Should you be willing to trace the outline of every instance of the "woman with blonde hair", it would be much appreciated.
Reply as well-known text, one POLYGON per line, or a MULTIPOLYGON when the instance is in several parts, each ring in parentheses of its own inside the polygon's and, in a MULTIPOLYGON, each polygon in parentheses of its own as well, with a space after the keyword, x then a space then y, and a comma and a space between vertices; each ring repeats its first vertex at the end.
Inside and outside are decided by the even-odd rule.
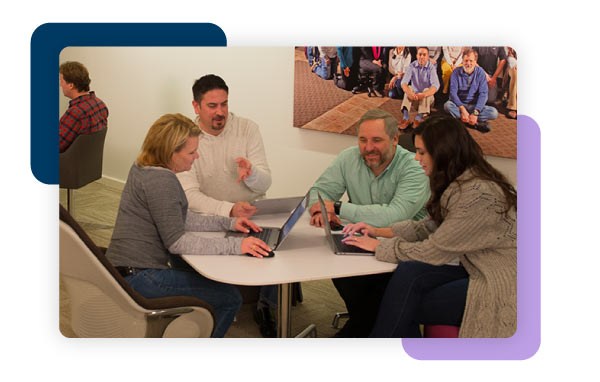
POLYGON ((148 298, 157 298, 171 296, 190 296, 203 299, 215 309, 216 319, 213 337, 223 337, 241 306, 241 296, 236 286, 220 283, 206 278, 194 270, 177 255, 184 254, 194 254, 229 255, 246 253, 258 257, 266 256, 271 249, 262 241, 254 237, 238 238, 205 238, 193 233, 198 232, 235 230, 240 232, 261 231, 257 225, 245 218, 231 218, 216 216, 205 216, 189 211, 186 196, 175 174, 190 169, 194 160, 198 158, 197 148, 200 129, 188 118, 180 114, 165 114, 150 127, 142 147, 142 151, 131 168, 122 195, 114 231, 107 252, 108 258, 134 290, 148 298))

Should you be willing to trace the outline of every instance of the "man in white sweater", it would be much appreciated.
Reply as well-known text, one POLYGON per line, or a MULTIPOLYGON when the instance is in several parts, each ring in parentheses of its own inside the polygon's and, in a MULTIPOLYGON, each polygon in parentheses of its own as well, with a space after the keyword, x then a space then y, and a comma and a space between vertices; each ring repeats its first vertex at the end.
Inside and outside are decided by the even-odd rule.
POLYGON ((258 211, 250 202, 263 198, 271 183, 271 175, 258 125, 252 121, 228 112, 228 88, 224 80, 217 76, 210 74, 198 79, 192 88, 194 97, 192 104, 197 115, 196 122, 203 132, 200 136, 198 149, 199 159, 195 161, 190 171, 179 173, 178 177, 188 199, 190 210, 205 214, 232 217, 250 217, 258 211))
MULTIPOLYGON (((271 175, 258 125, 252 121, 239 117, 228 111, 228 87, 223 79, 210 73, 195 81, 192 89, 194 98, 192 104, 197 115, 196 122, 202 131, 197 151, 199 156, 189 171, 176 174, 188 199, 188 208, 193 211, 209 215, 217 215, 229 217, 250 217, 258 211, 250 202, 263 197, 271 184, 271 175)), ((260 292, 260 296, 254 316, 264 337, 276 337, 276 325, 269 308, 277 306, 277 288, 273 286, 262 286, 260 292)))

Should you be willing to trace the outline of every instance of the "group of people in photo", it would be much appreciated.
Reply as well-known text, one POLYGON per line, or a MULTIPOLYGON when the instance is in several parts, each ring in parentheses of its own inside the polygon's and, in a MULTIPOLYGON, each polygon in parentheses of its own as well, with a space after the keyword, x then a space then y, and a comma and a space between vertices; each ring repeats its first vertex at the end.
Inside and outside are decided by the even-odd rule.
POLYGON ((504 102, 507 110, 506 117, 510 119, 516 119, 517 113, 516 101, 517 97, 517 55, 513 48, 507 47, 422 46, 418 47, 326 47, 306 46, 305 52, 310 70, 316 75, 325 80, 331 80, 338 87, 356 93, 367 93, 369 97, 386 97, 402 100, 401 109, 402 116, 398 129, 415 128, 432 113, 432 108, 436 106, 463 122, 467 126, 484 133, 490 132, 490 126, 488 121, 496 119, 498 115, 497 105, 504 102), (408 115, 412 111, 416 111, 416 117, 411 120, 408 115))
MULTIPOLYGON (((325 69, 317 64, 325 57, 334 68, 332 79, 341 73, 347 89, 356 92, 367 91, 377 97, 390 96, 403 98, 405 109, 416 108, 421 118, 412 122, 415 154, 398 145, 400 120, 380 109, 367 110, 359 121, 357 143, 341 152, 310 187, 308 207, 311 225, 320 230, 326 220, 344 224, 345 243, 374 252, 375 260, 398 264, 393 273, 332 279, 347 308, 350 317, 334 337, 421 337, 420 324, 460 325, 460 337, 511 337, 516 329, 516 270, 517 194, 507 178, 490 164, 466 128, 480 125, 494 114, 481 103, 481 94, 490 95, 488 76, 476 62, 481 50, 465 49, 451 53, 457 60, 444 63, 454 69, 447 82, 438 80, 430 48, 418 48, 412 61, 411 48, 343 48, 307 50, 315 74, 325 69), (447 114, 430 114, 434 93, 448 90, 447 114), (324 199, 324 210, 319 202, 318 194, 324 199)), ((229 85, 218 75, 206 74, 192 85, 194 121, 181 114, 164 114, 150 126, 134 163, 122 164, 130 168, 121 198, 113 233, 106 256, 133 289, 144 297, 193 296, 207 301, 216 313, 213 337, 224 337, 241 307, 242 299, 238 287, 206 278, 189 266, 179 255, 249 255, 263 259, 273 249, 254 236, 207 238, 193 233, 212 231, 258 232, 262 229, 251 220, 258 210, 251 202, 265 197, 273 182, 286 182, 272 177, 258 123, 229 111, 229 85)), ((60 65, 60 87, 71 101, 60 122, 61 153, 80 135, 107 128, 108 108, 90 89, 89 73, 82 63, 66 62, 60 65)), ((276 337, 276 323, 272 310, 277 307, 277 286, 267 285, 260 288, 260 296, 253 315, 263 337, 276 337)), ((497 83, 497 73, 490 76, 497 83)))

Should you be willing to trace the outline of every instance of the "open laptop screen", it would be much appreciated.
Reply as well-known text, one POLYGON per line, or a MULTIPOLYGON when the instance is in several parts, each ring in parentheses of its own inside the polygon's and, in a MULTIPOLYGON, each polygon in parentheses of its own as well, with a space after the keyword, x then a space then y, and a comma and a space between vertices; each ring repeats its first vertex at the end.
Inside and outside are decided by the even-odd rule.
POLYGON ((283 226, 281 233, 281 237, 279 241, 280 244, 287 235, 292 228, 294 226, 305 210, 308 198, 308 194, 306 194, 298 206, 291 215, 283 226))

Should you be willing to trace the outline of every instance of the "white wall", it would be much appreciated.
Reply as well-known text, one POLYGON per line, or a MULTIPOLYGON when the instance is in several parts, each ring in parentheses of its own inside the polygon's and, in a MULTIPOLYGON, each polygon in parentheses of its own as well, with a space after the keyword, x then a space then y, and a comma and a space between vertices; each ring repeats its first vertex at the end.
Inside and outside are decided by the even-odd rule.
MULTIPOLYGON (((356 138, 344 135, 299 129, 293 126, 294 47, 222 47, 218 48, 140 47, 67 47, 61 53, 60 62, 72 60, 82 62, 88 69, 92 80, 91 88, 109 107, 109 128, 106 139, 103 176, 124 182, 131 164, 136 157, 148 129, 157 118, 166 113, 181 113, 194 119, 191 88, 195 80, 205 74, 213 73, 223 77, 229 87, 229 111, 253 120, 260 126, 274 182, 268 193, 269 197, 295 196, 303 194, 341 149, 356 144, 356 138)), ((505 174, 516 184, 516 160, 490 157, 490 162, 505 174)), ((60 114, 65 111, 69 100, 61 95, 60 114)))

